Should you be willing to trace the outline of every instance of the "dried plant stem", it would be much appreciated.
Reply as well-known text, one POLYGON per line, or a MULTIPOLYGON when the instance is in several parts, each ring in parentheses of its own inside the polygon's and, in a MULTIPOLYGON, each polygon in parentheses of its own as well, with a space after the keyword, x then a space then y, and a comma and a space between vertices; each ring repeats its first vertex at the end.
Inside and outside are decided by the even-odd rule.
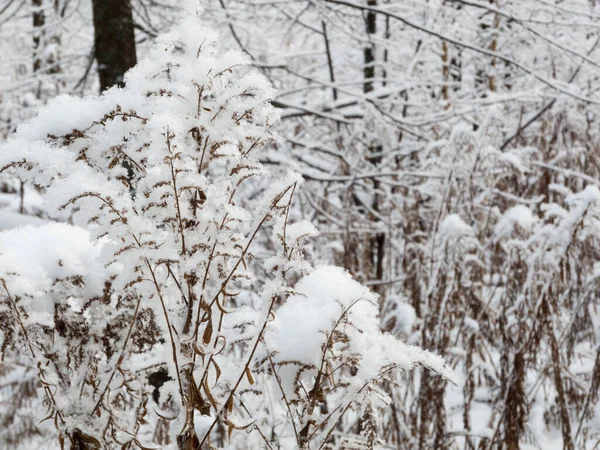
MULTIPOLYGON (((4 279, 0 279, 0 281, 5 291, 10 304, 14 311, 15 315, 31 356, 35 362, 37 359, 33 346, 26 328, 24 324, 15 301, 9 291, 4 279)), ((51 389, 45 381, 43 380, 39 364, 38 365, 38 376, 48 399, 51 403, 57 419, 64 425, 65 421, 63 415, 59 409, 51 389)))
POLYGON ((108 379, 105 386, 100 395, 94 407, 90 413, 90 417, 94 415, 98 409, 106 393, 109 389, 114 376, 119 369, 121 365, 124 360, 128 345, 139 314, 142 298, 143 297, 139 296, 136 304, 133 316, 129 325, 127 334, 125 339, 123 345, 122 349, 114 369, 108 379))

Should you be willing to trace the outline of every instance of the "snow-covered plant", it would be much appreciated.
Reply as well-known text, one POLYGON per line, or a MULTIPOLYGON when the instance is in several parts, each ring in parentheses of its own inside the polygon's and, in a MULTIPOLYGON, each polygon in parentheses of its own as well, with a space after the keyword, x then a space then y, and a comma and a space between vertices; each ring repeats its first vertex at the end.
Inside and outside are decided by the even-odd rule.
MULTIPOLYGON (((377 415, 388 399, 378 386, 395 382, 397 370, 424 365, 448 378, 451 374, 438 357, 403 344, 379 330, 377 298, 340 269, 327 266, 313 269, 306 258, 310 250, 304 240, 316 233, 308 222, 290 223, 290 208, 302 178, 292 174, 273 181, 257 158, 263 146, 274 139, 270 129, 278 116, 270 103, 273 91, 265 77, 246 67, 249 59, 240 53, 219 51, 216 34, 197 19, 195 8, 190 8, 188 18, 156 41, 150 54, 126 75, 126 88, 112 88, 101 96, 81 99, 65 96, 56 98, 0 148, 0 171, 43 188, 44 208, 52 219, 68 217, 70 223, 52 223, 0 232, 0 327, 2 334, 3 380, 35 373, 46 410, 45 418, 53 424, 59 446, 76 449, 147 448, 374 448, 378 440, 377 415), (257 248, 260 234, 270 236, 270 247, 257 248)), ((2 420, 18 423, 16 415, 2 420)))

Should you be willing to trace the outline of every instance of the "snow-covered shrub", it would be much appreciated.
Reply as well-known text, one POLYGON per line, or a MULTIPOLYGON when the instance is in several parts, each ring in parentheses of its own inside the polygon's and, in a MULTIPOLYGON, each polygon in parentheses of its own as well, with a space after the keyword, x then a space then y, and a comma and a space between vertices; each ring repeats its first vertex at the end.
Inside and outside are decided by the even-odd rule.
MULTIPOLYGON (((387 402, 380 383, 394 383, 396 370, 424 365, 448 378, 451 374, 438 357, 401 343, 379 330, 377 298, 340 269, 329 267, 311 268, 304 239, 315 233, 308 222, 288 223, 293 196, 302 179, 293 174, 272 181, 258 159, 260 148, 273 139, 270 129, 277 116, 269 101, 272 91, 266 79, 246 67, 247 58, 239 53, 218 51, 217 36, 192 14, 173 31, 159 38, 149 56, 126 75, 126 88, 112 88, 98 98, 57 97, 0 149, 0 170, 44 189, 44 209, 51 218, 68 217, 71 223, 30 226, 0 233, 0 328, 2 332, 3 379, 35 372, 47 410, 45 416, 54 426, 61 447, 84 449, 117 448, 349 448, 373 448, 377 441, 377 413, 387 402), (256 249, 259 234, 270 231, 271 247, 256 249), (268 185, 258 198, 253 191, 268 185)), ((2 420, 17 422, 15 414, 2 420)))

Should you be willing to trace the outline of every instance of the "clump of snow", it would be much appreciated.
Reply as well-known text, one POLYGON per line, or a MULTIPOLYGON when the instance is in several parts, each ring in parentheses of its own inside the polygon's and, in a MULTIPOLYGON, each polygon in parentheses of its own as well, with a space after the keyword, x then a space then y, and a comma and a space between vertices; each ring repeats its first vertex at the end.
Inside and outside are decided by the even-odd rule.
POLYGON ((72 277, 82 277, 85 287, 83 294, 87 297, 100 295, 110 270, 105 267, 101 258, 102 245, 91 240, 88 232, 78 227, 60 223, 51 223, 41 226, 26 226, 0 232, 0 278, 5 280, 12 296, 34 296, 35 301, 31 306, 34 311, 53 312, 53 304, 50 296, 56 280, 62 280, 72 277))
POLYGON ((531 230, 535 222, 535 220, 530 208, 524 205, 517 205, 507 210, 499 220, 496 225, 494 232, 494 241, 497 241, 503 238, 510 236, 517 227, 526 232, 531 230))
POLYGON ((594 202, 600 202, 600 190, 597 186, 593 185, 588 185, 584 190, 577 193, 569 195, 566 200, 570 204, 582 204, 586 206, 594 202))
POLYGON ((288 225, 286 229, 286 236, 287 244, 293 246, 298 241, 303 238, 307 238, 316 236, 319 234, 315 226, 311 222, 304 220, 288 225))
POLYGON ((299 281, 295 289, 298 294, 290 296, 276 312, 276 317, 265 337, 268 350, 275 353, 275 361, 286 364, 279 369, 283 385, 289 395, 293 394, 293 387, 299 367, 304 365, 317 367, 321 364, 328 341, 334 332, 344 332, 348 337, 349 350, 360 358, 357 384, 378 377, 382 369, 391 365, 407 370, 417 365, 424 365, 442 374, 449 379, 454 379, 451 370, 445 366, 441 358, 420 349, 403 344, 390 334, 385 334, 381 331, 378 316, 378 297, 352 278, 344 269, 332 266, 320 266, 299 281))
POLYGON ((439 228, 439 235, 447 239, 455 237, 468 236, 474 235, 472 228, 463 221, 458 214, 452 214, 447 216, 442 222, 439 228))
MULTIPOLYGON (((377 324, 377 310, 366 306, 372 302, 377 302, 377 296, 351 278, 343 269, 332 266, 321 266, 298 282, 295 289, 297 294, 289 297, 283 305, 277 310, 275 319, 265 338, 269 351, 276 351, 276 361, 292 361, 317 367, 322 357, 323 348, 330 334, 342 316, 348 314, 350 320, 357 319, 364 325, 368 323, 372 326, 377 324)), ((281 369, 290 376, 284 378, 288 389, 292 391, 296 370, 291 365, 281 369)))

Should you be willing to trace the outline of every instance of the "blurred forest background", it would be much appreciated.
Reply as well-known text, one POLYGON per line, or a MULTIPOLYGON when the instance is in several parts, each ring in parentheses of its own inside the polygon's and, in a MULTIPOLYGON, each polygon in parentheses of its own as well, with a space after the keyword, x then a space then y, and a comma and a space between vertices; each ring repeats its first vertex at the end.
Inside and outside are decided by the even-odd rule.
MULTIPOLYGON (((600 449, 600 45, 600 1, 589 0, 203 0, 203 20, 220 33, 223 47, 243 51, 276 88, 274 103, 282 116, 272 129, 280 138, 263 152, 260 161, 278 173, 292 168, 307 181, 294 199, 295 215, 310 220, 318 229, 311 258, 317 264, 338 264, 379 295, 380 318, 384 331, 442 356, 457 374, 459 385, 450 384, 428 371, 407 372, 398 386, 387 388, 391 400, 383 421, 377 424, 382 449, 600 449)), ((50 99, 62 94, 95 95, 123 82, 123 74, 145 55, 150 43, 182 17, 179 0, 0 0, 0 143, 50 99)), ((19 449, 31 437, 41 449, 44 433, 38 428, 35 374, 20 383, 5 376, 12 361, 7 357, 0 370, 0 447, 19 449)), ((47 219, 37 188, 6 176, 0 179, 0 229, 6 229, 47 219)))

